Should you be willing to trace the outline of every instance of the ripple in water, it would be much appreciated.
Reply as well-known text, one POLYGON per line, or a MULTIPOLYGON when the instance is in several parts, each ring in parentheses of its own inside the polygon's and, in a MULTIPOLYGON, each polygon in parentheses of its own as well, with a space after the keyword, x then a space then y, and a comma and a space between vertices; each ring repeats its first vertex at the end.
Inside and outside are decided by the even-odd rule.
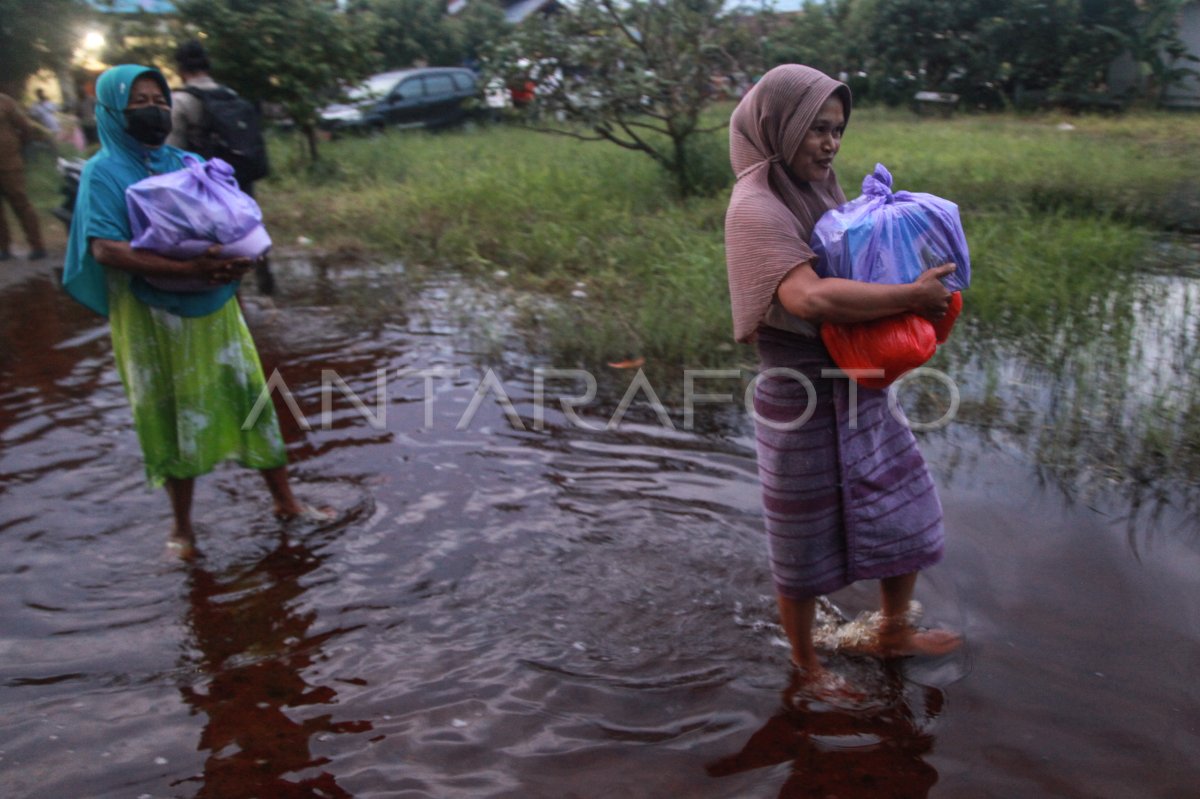
POLYGON ((529 424, 534 386, 524 374, 536 362, 497 314, 486 337, 461 334, 462 308, 487 316, 482 293, 451 279, 421 284, 397 270, 280 264, 284 292, 272 307, 251 296, 247 313, 269 372, 278 366, 313 429, 284 420, 301 493, 348 510, 341 523, 321 528, 282 526, 270 516, 260 479, 231 465, 200 481, 196 504, 203 558, 190 566, 160 557, 170 515, 163 497, 146 489, 127 408, 95 320, 62 300, 47 280, 8 290, 6 305, 38 311, 0 329, 7 353, 0 396, 0 704, 0 794, 17 797, 110 796, 541 797, 625 795, 711 797, 899 796, 1045 795, 1056 779, 1079 785, 1080 795, 1185 795, 1194 778, 1197 690, 1185 676, 1200 651, 1200 618, 1180 610, 1200 563, 1194 540, 1163 534, 1139 562, 1105 520, 1040 488, 1030 471, 966 432, 926 443, 936 473, 954 446, 967 452, 953 481, 938 473, 951 538, 947 559, 919 588, 927 622, 965 629, 968 649, 942 662, 880 662, 842 652, 871 620, 875 586, 858 586, 833 598, 822 632, 832 668, 862 692, 856 703, 828 703, 791 685, 764 557, 752 439, 745 421, 703 434, 666 430, 634 412, 615 430, 580 430, 558 409, 547 409, 544 430, 529 424), (383 369, 386 422, 377 426, 338 394, 322 426, 321 370, 334 368, 375 414, 376 374, 383 369), (491 396, 465 430, 457 427, 487 369, 494 366, 525 425, 520 430, 491 396), (435 367, 456 372, 430 388, 404 371, 435 367), (1106 757, 1115 735, 1130 743, 1129 754, 1106 757))

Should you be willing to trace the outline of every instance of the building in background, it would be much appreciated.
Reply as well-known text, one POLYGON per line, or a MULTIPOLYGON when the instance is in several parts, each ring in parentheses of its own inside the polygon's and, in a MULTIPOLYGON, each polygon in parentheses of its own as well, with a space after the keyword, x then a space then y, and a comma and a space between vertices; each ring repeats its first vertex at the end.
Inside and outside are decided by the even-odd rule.
MULTIPOLYGON (((1127 51, 1111 65, 1108 72, 1109 91, 1118 96, 1139 93, 1145 89, 1146 77, 1142 71, 1142 66, 1127 51)), ((1161 100, 1166 108, 1200 110, 1200 77, 1193 73, 1167 87, 1161 100)), ((1200 58, 1200 0, 1184 4, 1177 17, 1178 37, 1191 56, 1200 58)), ((1174 65, 1200 70, 1200 63, 1193 61, 1180 61, 1174 65)))

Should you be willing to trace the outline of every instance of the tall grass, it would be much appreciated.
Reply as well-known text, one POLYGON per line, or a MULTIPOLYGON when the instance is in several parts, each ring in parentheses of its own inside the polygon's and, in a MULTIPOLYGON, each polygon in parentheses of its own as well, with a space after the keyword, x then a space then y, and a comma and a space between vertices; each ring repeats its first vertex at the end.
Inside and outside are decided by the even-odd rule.
MULTIPOLYGON (((895 188, 934 193, 959 203, 970 246, 973 278, 959 330, 932 363, 961 378, 964 420, 1016 437, 1038 462, 1071 479, 1076 471, 1104 477, 1115 468, 1141 486, 1170 476, 1200 479, 1200 384, 1194 367, 1200 348, 1200 302, 1178 303, 1180 283, 1155 282, 1161 274, 1199 275, 1200 247, 1170 247, 1167 231, 1200 229, 1200 155, 1193 116, 1141 113, 1119 117, 994 115, 929 121, 899 111, 855 110, 837 164, 843 187, 854 198, 861 178, 881 161, 895 174, 895 188), (1159 306, 1175 309, 1155 324, 1159 306), (1173 362, 1154 366, 1168 349, 1173 362)), ((732 342, 722 228, 728 190, 680 203, 671 179, 645 156, 613 147, 500 126, 434 135, 402 133, 324 143, 320 165, 309 167, 291 140, 272 140, 275 175, 260 184, 259 196, 277 245, 305 237, 322 250, 404 260, 409 271, 455 269, 477 277, 477 284, 537 291, 551 301, 522 303, 532 344, 558 366, 601 367, 604 362, 643 356, 664 399, 684 367, 735 366, 753 362, 753 352, 732 342)), ((47 210, 59 201, 52 159, 42 158, 28 168, 35 204, 47 210)), ((700 146, 708 181, 719 184, 728 139, 720 135, 700 146)))
MULTIPOLYGON (((729 361, 730 329, 723 249, 723 214, 727 192, 679 203, 668 176, 643 155, 612 147, 502 126, 436 135, 401 133, 326 143, 321 166, 313 172, 295 159, 287 143, 276 143, 277 175, 263 185, 263 202, 278 239, 306 236, 327 249, 364 249, 432 267, 452 267, 489 275, 503 270, 514 283, 561 296, 560 313, 544 321, 559 356, 595 360, 638 354, 668 364, 702 365, 729 361)), ((935 193, 959 203, 972 249, 974 283, 970 297, 971 313, 997 323, 1047 329, 1069 313, 1085 310, 1093 288, 1112 286, 1136 269, 1154 231, 1178 227, 1180 202, 1200 183, 1200 153, 1191 143, 1190 119, 1155 113, 1123 118, 987 116, 931 121, 896 112, 870 109, 855 111, 839 159, 839 173, 849 196, 857 196, 860 178, 881 161, 895 174, 896 188, 935 193)), ((708 161, 725 150, 727 138, 707 144, 708 161)))
POLYGON ((1132 115, 1120 118, 998 115, 961 117, 953 120, 923 121, 895 112, 870 109, 853 115, 838 168, 849 194, 854 177, 863 175, 879 160, 889 167, 896 179, 895 187, 934 193, 956 201, 968 214, 985 209, 1036 215, 1060 212, 1076 216, 1100 216, 1160 230, 1200 224, 1200 196, 1195 181, 1200 175, 1200 147, 1196 146, 1195 117, 1161 114, 1132 115))
POLYGON ((507 126, 453 134, 392 134, 374 138, 333 142, 326 151, 334 163, 318 181, 299 169, 272 181, 263 201, 275 227, 288 237, 307 236, 325 247, 367 248, 405 259, 409 264, 467 269, 489 277, 504 271, 507 281, 563 297, 559 312, 548 319, 552 338, 576 355, 601 358, 644 353, 681 362, 691 354, 728 339, 729 328, 722 244, 724 203, 719 197, 678 203, 669 180, 648 158, 612 147, 540 135, 507 126))
MULTIPOLYGON (((1200 157, 1192 117, 1144 113, 1122 117, 990 116, 928 121, 900 112, 864 108, 854 112, 837 164, 847 196, 856 197, 861 177, 882 161, 895 176, 895 188, 933 193, 958 202, 971 248, 973 280, 960 330, 933 363, 963 378, 963 419, 1013 435, 1036 460, 1071 482, 1082 473, 1105 482, 1118 460, 1130 486, 1178 475, 1200 476, 1200 390, 1193 369, 1185 368, 1169 386, 1144 371, 1151 349, 1141 338, 1170 335, 1144 324, 1155 308, 1145 277, 1181 265, 1162 248, 1167 231, 1200 229, 1200 157)), ((753 361, 752 352, 732 342, 723 245, 723 218, 728 191, 679 203, 671 180, 645 156, 606 145, 552 137, 507 126, 435 135, 398 133, 329 143, 316 171, 291 158, 290 144, 276 142, 277 175, 263 185, 262 199, 277 241, 306 235, 326 250, 346 249, 402 259, 411 267, 464 270, 488 281, 546 293, 554 302, 530 305, 532 338, 557 365, 601 366, 604 362, 644 356, 656 388, 680 379, 681 367, 736 366, 753 361)), ((701 147, 710 182, 723 171, 727 138, 720 136, 701 147)), ((1179 357, 1195 358, 1195 335, 1174 348, 1179 357)), ((1185 325, 1200 328, 1194 308, 1185 325)))

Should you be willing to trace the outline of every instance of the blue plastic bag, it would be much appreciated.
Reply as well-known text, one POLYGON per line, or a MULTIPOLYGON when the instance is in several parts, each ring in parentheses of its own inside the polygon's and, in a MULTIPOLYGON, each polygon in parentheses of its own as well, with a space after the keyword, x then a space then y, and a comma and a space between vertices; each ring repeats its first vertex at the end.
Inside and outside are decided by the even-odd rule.
POLYGON ((817 257, 816 273, 822 277, 836 277, 883 284, 911 284, 925 269, 949 262, 956 263, 957 270, 942 281, 951 292, 966 289, 970 282, 970 264, 968 248, 956 204, 930 194, 901 191, 892 193, 892 176, 882 164, 876 164, 875 171, 864 178, 860 197, 825 213, 814 228, 811 245, 817 257))
MULTIPOLYGON (((232 167, 219 158, 205 162, 191 155, 183 157, 185 168, 173 172, 151 176, 126 188, 126 203, 133 235, 131 246, 182 260, 194 258, 202 254, 214 243, 222 244, 221 257, 257 258, 268 251, 272 243, 262 223, 262 213, 255 200, 238 188, 232 167)), ((200 277, 148 277, 144 280, 154 287, 168 291, 186 293, 211 291, 214 287, 207 279, 200 277)))

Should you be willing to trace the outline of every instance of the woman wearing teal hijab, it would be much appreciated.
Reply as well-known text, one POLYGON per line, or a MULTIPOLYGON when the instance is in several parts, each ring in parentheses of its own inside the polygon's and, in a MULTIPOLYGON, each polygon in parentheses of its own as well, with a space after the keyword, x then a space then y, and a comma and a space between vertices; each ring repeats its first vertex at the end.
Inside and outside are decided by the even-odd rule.
POLYGON ((130 247, 132 233, 125 203, 125 188, 145 177, 181 169, 184 151, 162 144, 170 130, 170 91, 158 70, 138 65, 121 65, 105 71, 96 82, 96 121, 102 148, 83 169, 68 245, 63 281, 66 291, 79 302, 110 319, 114 356, 131 407, 150 485, 166 485, 175 519, 170 545, 188 557, 196 550, 190 510, 195 479, 230 458, 263 472, 278 516, 291 517, 321 513, 297 501, 289 486, 285 448, 274 408, 268 401, 252 426, 243 429, 266 385, 255 347, 235 297, 238 279, 253 265, 249 260, 220 258, 218 245, 202 256, 185 262, 130 247), (213 290, 191 295, 156 290, 140 277, 145 275, 208 277, 213 290))

